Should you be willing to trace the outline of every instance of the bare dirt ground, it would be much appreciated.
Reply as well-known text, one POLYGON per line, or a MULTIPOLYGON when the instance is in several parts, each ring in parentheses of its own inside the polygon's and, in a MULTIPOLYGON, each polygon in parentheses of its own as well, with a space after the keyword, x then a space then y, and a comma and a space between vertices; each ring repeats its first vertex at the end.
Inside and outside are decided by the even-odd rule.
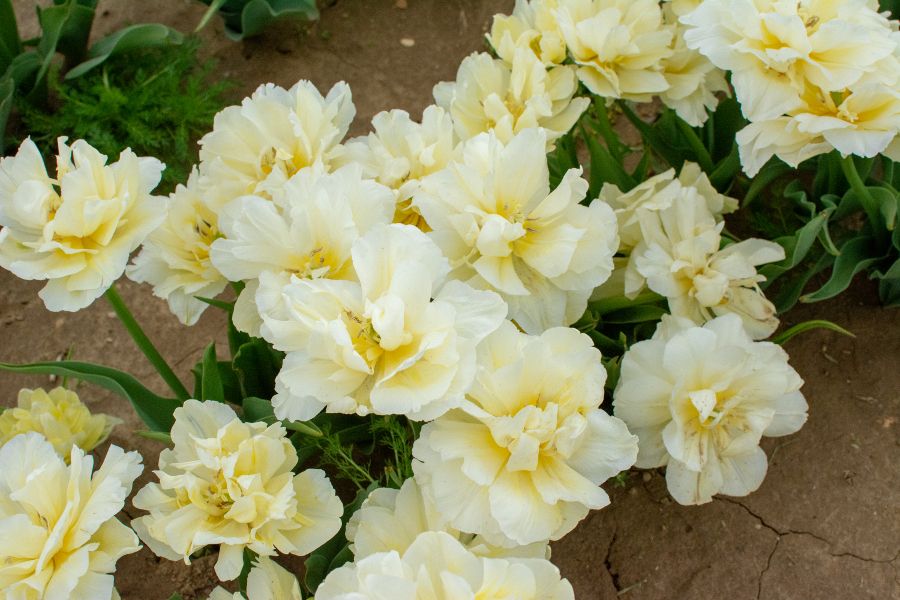
MULTIPOLYGON (((827 332, 811 332, 787 343, 793 364, 805 379, 811 419, 800 433, 763 444, 770 457, 769 475, 758 492, 744 499, 721 498, 702 507, 681 507, 667 497, 664 479, 656 472, 632 472, 624 487, 608 486, 613 505, 593 514, 554 548, 553 559, 572 582, 579 600, 623 598, 627 600, 676 599, 900 599, 900 315, 900 311, 879 308, 873 286, 861 281, 836 301, 798 308, 787 317, 787 325, 810 318, 829 318, 857 334, 855 340, 827 332)), ((215 19, 203 33, 205 53, 219 61, 218 72, 238 82, 238 94, 247 94, 264 81, 287 85, 306 77, 324 89, 340 79, 350 82, 359 114, 352 133, 364 133, 370 117, 382 109, 403 108, 416 115, 430 102, 433 83, 452 78, 462 57, 483 47, 482 34, 495 12, 511 10, 512 0, 337 0, 323 7, 321 21, 308 29, 294 25, 279 25, 263 39, 240 44, 227 41, 215 19)), ((58 359, 74 347, 75 357, 127 370, 163 392, 163 386, 103 301, 78 314, 47 313, 36 294, 41 287, 0 271, 0 361, 23 362, 58 359)), ((188 332, 147 289, 123 281, 121 292, 154 341, 185 377, 210 339, 224 340, 222 316, 211 310, 188 332)), ((197 560, 189 567, 156 558, 147 550, 120 560, 116 583, 123 599, 164 600, 177 590, 187 598, 203 598, 216 583, 210 556, 197 560)), ((132 22, 160 21, 189 32, 199 20, 205 8, 192 0, 101 0, 96 28, 98 35, 132 22)), ((149 468, 137 485, 150 478, 160 446, 133 433, 142 427, 125 401, 86 384, 77 388, 92 410, 114 414, 126 421, 113 432, 111 443, 141 451, 149 468)), ((53 385, 45 378, 1 374, 0 405, 12 405, 19 387, 53 385)), ((32 2, 18 0, 15 5, 27 27, 33 27, 32 2)))

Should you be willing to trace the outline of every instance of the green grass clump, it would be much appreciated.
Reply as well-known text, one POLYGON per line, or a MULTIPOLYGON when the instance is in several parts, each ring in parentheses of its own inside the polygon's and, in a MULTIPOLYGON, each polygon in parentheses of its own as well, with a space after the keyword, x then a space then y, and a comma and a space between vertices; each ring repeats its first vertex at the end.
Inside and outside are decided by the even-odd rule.
POLYGON ((122 150, 129 147, 138 155, 155 157, 167 164, 158 192, 170 192, 176 183, 186 181, 191 167, 197 160, 197 139, 211 129, 214 115, 226 105, 225 92, 232 86, 228 81, 210 77, 215 66, 213 61, 201 63, 197 55, 198 43, 194 41, 178 46, 169 46, 113 57, 100 68, 74 80, 61 81, 57 74, 51 78, 51 107, 38 107, 23 103, 18 106, 21 120, 20 137, 30 136, 47 156, 55 155, 57 136, 68 136, 70 140, 84 139, 114 161, 122 150))

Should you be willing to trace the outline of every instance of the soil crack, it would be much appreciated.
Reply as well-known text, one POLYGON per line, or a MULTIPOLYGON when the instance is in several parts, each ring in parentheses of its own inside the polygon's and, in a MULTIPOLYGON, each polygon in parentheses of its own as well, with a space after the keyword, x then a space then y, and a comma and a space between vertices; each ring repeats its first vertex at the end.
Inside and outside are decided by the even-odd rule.
POLYGON ((880 564, 891 563, 900 557, 900 551, 892 558, 886 560, 863 556, 852 552, 844 552, 838 553, 831 551, 834 545, 832 542, 818 534, 808 531, 788 529, 780 529, 767 522, 764 518, 739 501, 730 498, 722 497, 717 497, 717 500, 738 506, 755 519, 765 528, 776 534, 779 538, 790 535, 809 536, 816 540, 821 542, 827 546, 829 555, 836 558, 854 558, 861 561, 880 564))
POLYGON ((620 584, 618 572, 614 568, 611 562, 611 556, 613 545, 615 544, 617 537, 617 533, 615 528, 603 560, 604 565, 611 578, 614 587, 617 593, 617 595, 621 593, 622 589, 620 584))

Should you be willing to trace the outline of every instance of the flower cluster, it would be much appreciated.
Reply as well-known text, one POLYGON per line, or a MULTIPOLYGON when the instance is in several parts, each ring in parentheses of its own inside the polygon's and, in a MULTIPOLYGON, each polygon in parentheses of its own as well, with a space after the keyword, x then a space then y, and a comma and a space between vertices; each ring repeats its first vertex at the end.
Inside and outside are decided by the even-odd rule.
MULTIPOLYGON (((760 487, 768 463, 759 439, 796 432, 807 418, 801 380, 778 345, 765 341, 779 325, 775 307, 763 294, 760 266, 785 259, 784 247, 768 240, 731 238, 723 220, 739 203, 706 162, 669 161, 678 168, 647 176, 658 164, 648 151, 636 169, 607 178, 600 150, 585 175, 572 129, 602 113, 604 100, 664 103, 692 127, 702 126, 731 80, 750 124, 738 137, 745 170, 753 172, 774 153, 790 161, 832 148, 865 156, 891 149, 899 126, 897 30, 866 1, 789 3, 759 0, 517 0, 512 16, 497 15, 487 38, 496 54, 476 53, 462 61, 455 81, 439 83, 419 122, 400 109, 378 113, 367 136, 345 139, 355 112, 348 85, 339 82, 324 96, 307 80, 286 89, 268 83, 217 116, 189 179, 167 199, 151 196, 163 165, 125 150, 113 165, 84 141, 61 145, 54 179, 30 141, 0 163, 0 265, 27 279, 47 279, 42 297, 50 310, 76 310, 90 304, 122 275, 149 285, 184 325, 195 324, 209 303, 228 309, 231 362, 207 354, 197 367, 197 401, 159 369, 179 399, 152 397, 158 437, 172 441, 133 504, 146 513, 130 525, 157 556, 188 562, 203 548, 218 548, 215 572, 221 580, 247 579, 238 593, 215 589, 212 599, 301 598, 301 588, 322 600, 354 598, 570 599, 574 591, 549 561, 549 546, 611 500, 601 485, 625 469, 666 467, 670 493, 681 504, 707 503, 715 494, 744 495, 760 487), (355 434, 378 448, 375 423, 403 424, 390 488, 374 486, 351 516, 322 470, 300 468, 334 450, 353 465, 355 434), (276 555, 329 552, 345 538, 354 559, 329 574, 315 592, 274 561, 276 555), (252 371, 258 354, 272 374, 252 371), (231 283, 237 297, 214 301, 231 283), (640 324, 610 335, 603 327, 640 324)), ((23 390, 17 407, 0 416, 0 510, 0 551, 0 585, 20 597, 112 598, 115 560, 138 547, 135 535, 114 519, 140 469, 136 455, 113 448, 92 480, 85 452, 103 442, 116 420, 87 412, 73 392, 23 390)), ((137 381, 107 371, 102 376, 127 382, 131 401, 143 402, 137 381)), ((334 556, 316 555, 314 564, 340 564, 334 556)), ((737 150, 721 163, 738 171, 737 150)), ((618 149, 605 134, 609 157, 618 149)))
POLYGON ((793 167, 808 158, 836 149, 843 155, 874 157, 881 152, 900 160, 900 53, 900 38, 896 22, 879 13, 877 0, 779 2, 775 0, 707 0, 679 18, 686 29, 683 37, 688 48, 696 49, 719 68, 731 71, 731 81, 745 116, 752 122, 737 135, 742 164, 749 175, 755 175, 774 154, 793 167))

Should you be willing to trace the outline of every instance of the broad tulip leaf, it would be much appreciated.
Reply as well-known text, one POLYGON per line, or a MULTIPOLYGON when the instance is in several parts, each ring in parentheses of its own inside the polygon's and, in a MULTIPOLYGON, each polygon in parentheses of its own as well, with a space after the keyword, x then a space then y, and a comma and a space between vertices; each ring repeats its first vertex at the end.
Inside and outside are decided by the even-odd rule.
POLYGON ((858 236, 845 243, 841 248, 841 253, 835 260, 830 279, 820 288, 814 292, 801 297, 801 302, 814 302, 831 298, 844 291, 849 285, 855 275, 871 266, 884 257, 883 253, 878 251, 871 236, 858 236))
POLYGON ((119 30, 95 43, 87 53, 87 59, 67 72, 65 78, 72 79, 81 76, 104 62, 112 56, 127 51, 173 44, 174 45, 183 43, 185 37, 180 32, 161 24, 137 24, 119 30))
POLYGON ((168 432, 174 422, 173 411, 181 405, 180 400, 158 396, 142 385, 139 381, 129 374, 109 367, 76 361, 62 360, 64 361, 40 362, 19 365, 0 362, 0 370, 24 374, 42 374, 73 378, 89 382, 109 390, 129 400, 144 423, 151 431, 168 432))

